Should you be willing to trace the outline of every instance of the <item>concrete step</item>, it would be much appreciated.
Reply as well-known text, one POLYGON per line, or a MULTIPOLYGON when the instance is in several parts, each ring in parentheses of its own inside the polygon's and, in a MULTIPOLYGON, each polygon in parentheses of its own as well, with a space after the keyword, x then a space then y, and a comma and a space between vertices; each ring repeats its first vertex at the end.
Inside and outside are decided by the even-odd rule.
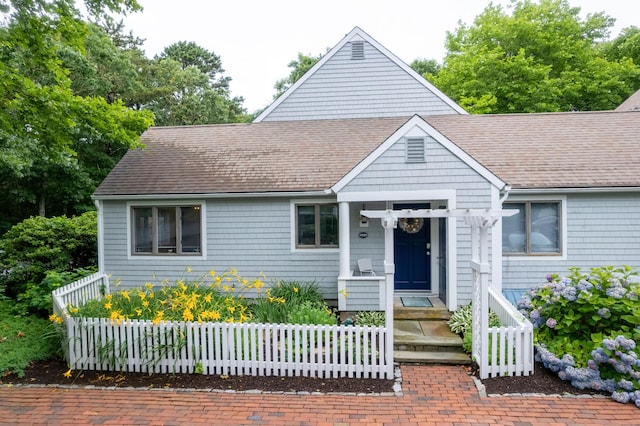
POLYGON ((447 351, 456 352, 462 352, 462 339, 456 334, 451 332, 445 321, 419 320, 394 320, 394 348, 398 350, 403 350, 445 352, 447 351))
POLYGON ((448 320, 451 316, 451 312, 444 308, 420 308, 396 307, 394 310, 394 320, 435 320, 437 321, 442 320, 448 320))
POLYGON ((461 365, 471 364, 471 360, 468 354, 456 352, 433 352, 429 351, 425 352, 405 351, 396 350, 394 353, 394 361, 400 363, 443 364, 450 364, 461 365))

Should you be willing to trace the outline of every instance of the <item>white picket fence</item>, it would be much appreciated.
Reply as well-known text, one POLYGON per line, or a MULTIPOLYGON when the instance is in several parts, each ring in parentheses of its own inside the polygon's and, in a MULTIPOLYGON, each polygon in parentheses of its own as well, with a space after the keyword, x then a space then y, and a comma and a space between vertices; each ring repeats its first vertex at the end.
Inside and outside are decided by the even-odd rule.
POLYGON ((489 376, 503 376, 526 375, 533 373, 534 364, 533 325, 499 292, 489 287, 489 306, 499 317, 503 326, 488 328, 489 356, 487 370, 489 376))
POLYGON ((109 291, 108 278, 103 274, 96 274, 53 291, 54 311, 63 318, 67 335, 65 351, 71 369, 106 370, 158 373, 190 373, 243 375, 386 378, 393 378, 393 359, 385 353, 387 331, 386 327, 370 327, 331 325, 267 324, 163 321, 155 324, 151 321, 133 320, 114 321, 102 318, 74 318, 67 315, 66 308, 70 302, 77 306, 92 298, 98 298, 109 291))

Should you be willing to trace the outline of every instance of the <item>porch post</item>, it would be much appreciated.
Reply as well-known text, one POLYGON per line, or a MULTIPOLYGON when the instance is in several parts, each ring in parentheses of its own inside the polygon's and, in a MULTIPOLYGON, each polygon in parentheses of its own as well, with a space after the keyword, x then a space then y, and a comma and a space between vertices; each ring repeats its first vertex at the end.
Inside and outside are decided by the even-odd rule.
POLYGON ((387 366, 386 378, 393 378, 393 372, 394 318, 393 300, 394 292, 395 259, 394 258, 394 230, 397 226, 397 218, 390 216, 382 218, 382 224, 385 230, 385 257, 384 261, 385 279, 385 300, 386 304, 385 315, 385 326, 387 330, 386 353, 387 366))
POLYGON ((348 294, 346 287, 347 278, 351 275, 350 264, 350 223, 349 202, 339 202, 339 273, 338 282, 338 309, 344 312, 347 308, 347 303, 345 294, 348 294))
POLYGON ((340 269, 339 273, 340 277, 347 277, 351 275, 350 266, 350 221, 349 202, 339 202, 339 251, 340 255, 339 260, 339 265, 340 269))
POLYGON ((487 370, 489 367, 489 358, 488 360, 489 351, 488 326, 489 328, 488 317, 489 305, 488 294, 490 269, 488 253, 488 234, 489 226, 481 226, 479 231, 480 237, 480 282, 480 303, 481 307, 480 316, 480 327, 482 343, 481 348, 482 365, 480 373, 481 377, 488 378, 488 372, 482 370, 482 367, 487 370))

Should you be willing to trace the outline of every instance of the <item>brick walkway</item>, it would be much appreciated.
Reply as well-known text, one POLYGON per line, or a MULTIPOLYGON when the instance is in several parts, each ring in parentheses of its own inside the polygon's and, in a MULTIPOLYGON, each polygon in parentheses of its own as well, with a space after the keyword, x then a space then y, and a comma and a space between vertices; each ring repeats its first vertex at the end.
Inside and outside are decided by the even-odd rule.
POLYGON ((437 366, 402 366, 403 396, 367 396, 225 393, 215 393, 199 391, 181 391, 114 389, 0 387, 0 425, 29 424, 78 424, 157 425, 186 424, 307 425, 392 424, 415 425, 503 424, 514 425, 566 425, 609 424, 640 425, 640 410, 631 404, 619 404, 608 398, 532 397, 480 397, 472 379, 459 367, 437 366))

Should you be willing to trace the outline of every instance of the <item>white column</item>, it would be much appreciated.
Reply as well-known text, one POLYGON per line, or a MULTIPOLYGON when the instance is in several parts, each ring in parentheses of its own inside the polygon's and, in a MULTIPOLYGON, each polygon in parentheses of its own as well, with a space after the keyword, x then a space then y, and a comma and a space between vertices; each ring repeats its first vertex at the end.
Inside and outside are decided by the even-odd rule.
POLYGON ((350 259, 350 220, 349 203, 345 202, 339 202, 339 266, 338 289, 338 309, 341 311, 347 311, 347 302, 345 294, 348 294, 347 289, 347 279, 351 276, 350 259))
POLYGON ((381 219, 385 232, 385 257, 384 261, 386 294, 385 325, 387 330, 386 357, 388 367, 386 374, 388 379, 393 378, 393 350, 394 340, 393 336, 394 330, 394 311, 393 306, 394 284, 395 267, 394 250, 394 230, 397 225, 397 218, 390 216, 381 219))
POLYGON ((339 259, 340 265, 340 270, 339 275, 341 278, 345 278, 351 275, 350 264, 350 218, 349 203, 345 202, 339 202, 339 251, 340 255, 339 259))
POLYGON ((489 303, 488 299, 489 277, 490 270, 488 253, 489 251, 488 243, 489 241, 488 236, 489 226, 481 226, 479 231, 480 241, 479 254, 480 256, 479 261, 481 266, 480 273, 480 300, 481 304, 480 317, 480 327, 482 341, 480 351, 482 361, 480 374, 482 378, 488 378, 488 371, 483 371, 488 370, 489 356, 488 344, 489 346, 488 331, 489 324, 488 319, 489 303))

